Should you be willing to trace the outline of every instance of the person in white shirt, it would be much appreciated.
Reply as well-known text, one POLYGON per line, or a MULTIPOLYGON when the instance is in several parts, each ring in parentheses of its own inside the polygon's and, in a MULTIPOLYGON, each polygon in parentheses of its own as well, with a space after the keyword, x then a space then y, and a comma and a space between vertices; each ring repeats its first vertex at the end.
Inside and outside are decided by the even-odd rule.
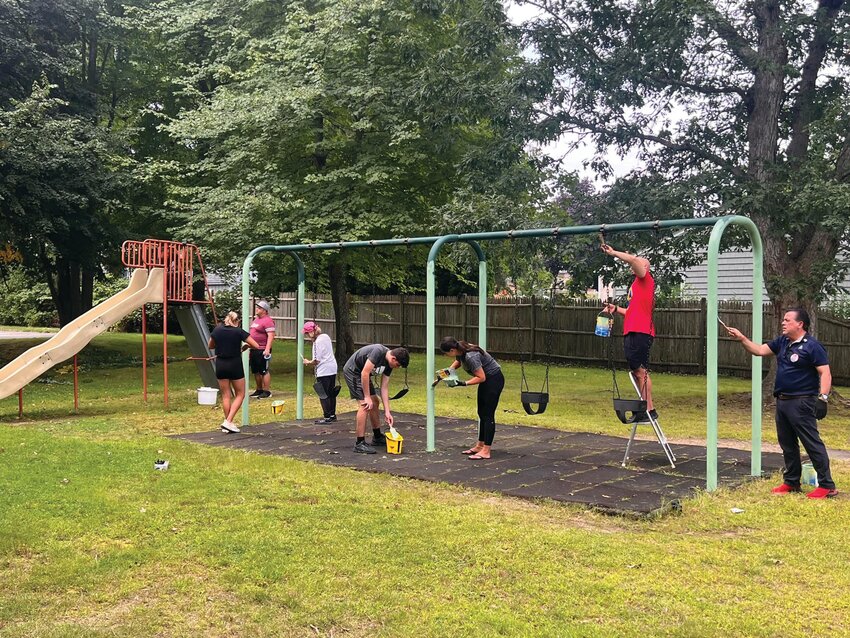
POLYGON ((323 410, 323 418, 315 421, 318 425, 336 422, 336 378, 338 367, 333 351, 333 346, 330 337, 322 332, 321 328, 314 321, 308 321, 303 326, 302 333, 313 342, 311 359, 303 358, 304 365, 314 365, 317 381, 324 388, 325 399, 320 399, 323 410))

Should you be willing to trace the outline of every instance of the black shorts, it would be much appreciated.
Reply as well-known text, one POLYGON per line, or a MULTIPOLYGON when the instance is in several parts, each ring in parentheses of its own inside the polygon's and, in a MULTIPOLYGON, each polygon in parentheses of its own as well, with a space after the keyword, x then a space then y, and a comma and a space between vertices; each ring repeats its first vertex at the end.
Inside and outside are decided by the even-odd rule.
POLYGON ((635 332, 630 332, 624 336, 624 353, 629 369, 633 371, 642 368, 648 369, 649 365, 649 357, 650 351, 655 337, 645 333, 635 332))
MULTIPOLYGON (((355 372, 344 369, 343 374, 350 393, 350 397, 355 400, 362 401, 365 399, 361 380, 361 375, 355 372)), ((370 377, 369 390, 370 396, 378 396, 370 377)))
POLYGON ((244 370, 241 356, 224 358, 219 356, 215 361, 216 379, 227 380, 235 380, 244 378, 244 370))
POLYGON ((249 359, 250 369, 252 374, 260 374, 265 375, 268 371, 270 360, 265 358, 263 350, 252 349, 250 350, 249 359))

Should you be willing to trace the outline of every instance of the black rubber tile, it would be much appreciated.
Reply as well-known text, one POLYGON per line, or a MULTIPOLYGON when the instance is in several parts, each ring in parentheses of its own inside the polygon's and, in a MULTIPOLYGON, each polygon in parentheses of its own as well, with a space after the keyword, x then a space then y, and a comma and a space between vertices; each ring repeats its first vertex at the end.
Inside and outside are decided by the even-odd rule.
MULTIPOLYGON (((614 513, 645 514, 674 509, 680 499, 688 497, 705 485, 705 448, 698 446, 673 446, 678 458, 675 470, 671 468, 657 440, 647 439, 635 441, 627 468, 620 467, 629 431, 621 437, 521 426, 499 425, 491 460, 471 461, 459 452, 473 444, 477 435, 477 424, 473 421, 451 418, 438 418, 436 424, 436 452, 426 452, 425 416, 412 414, 396 414, 396 423, 404 438, 404 455, 390 455, 382 448, 374 456, 354 453, 354 415, 341 417, 335 424, 314 424, 310 422, 276 422, 246 427, 243 434, 226 434, 218 431, 181 435, 174 438, 210 445, 285 456, 329 465, 459 485, 525 498, 544 498, 580 504, 614 513)), ((724 485, 738 485, 749 480, 750 455, 748 451, 720 449, 718 461, 719 482, 724 485)), ((765 454, 762 462, 766 473, 782 467, 781 455, 765 454)))

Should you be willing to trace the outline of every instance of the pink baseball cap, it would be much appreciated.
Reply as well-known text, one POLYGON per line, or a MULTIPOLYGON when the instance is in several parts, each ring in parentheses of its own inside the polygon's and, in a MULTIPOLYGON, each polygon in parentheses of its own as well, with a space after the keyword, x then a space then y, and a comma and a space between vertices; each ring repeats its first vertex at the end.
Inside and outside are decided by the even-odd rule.
POLYGON ((313 331, 318 327, 316 323, 312 321, 307 321, 304 325, 302 329, 302 334, 306 334, 313 331))

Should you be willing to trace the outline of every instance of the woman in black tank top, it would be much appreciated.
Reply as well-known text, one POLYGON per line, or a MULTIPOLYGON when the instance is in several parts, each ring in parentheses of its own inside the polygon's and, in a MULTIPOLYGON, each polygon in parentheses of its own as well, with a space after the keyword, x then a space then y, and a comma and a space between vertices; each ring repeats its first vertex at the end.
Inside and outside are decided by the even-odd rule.
POLYGON ((468 381, 455 381, 449 387, 460 386, 478 385, 477 403, 479 422, 479 434, 477 443, 461 453, 468 455, 469 460, 484 460, 490 458, 492 445, 495 433, 495 414, 505 382, 500 366, 492 356, 477 345, 450 337, 445 337, 440 344, 440 350, 445 354, 455 358, 449 369, 456 369, 462 367, 472 376, 468 381))
POLYGON ((215 365, 225 419, 221 424, 222 431, 230 433, 237 433, 241 430, 232 422, 245 399, 245 375, 241 354, 245 347, 260 348, 255 340, 244 330, 239 326, 239 316, 234 312, 229 312, 222 323, 212 331, 208 346, 216 350, 215 365))

